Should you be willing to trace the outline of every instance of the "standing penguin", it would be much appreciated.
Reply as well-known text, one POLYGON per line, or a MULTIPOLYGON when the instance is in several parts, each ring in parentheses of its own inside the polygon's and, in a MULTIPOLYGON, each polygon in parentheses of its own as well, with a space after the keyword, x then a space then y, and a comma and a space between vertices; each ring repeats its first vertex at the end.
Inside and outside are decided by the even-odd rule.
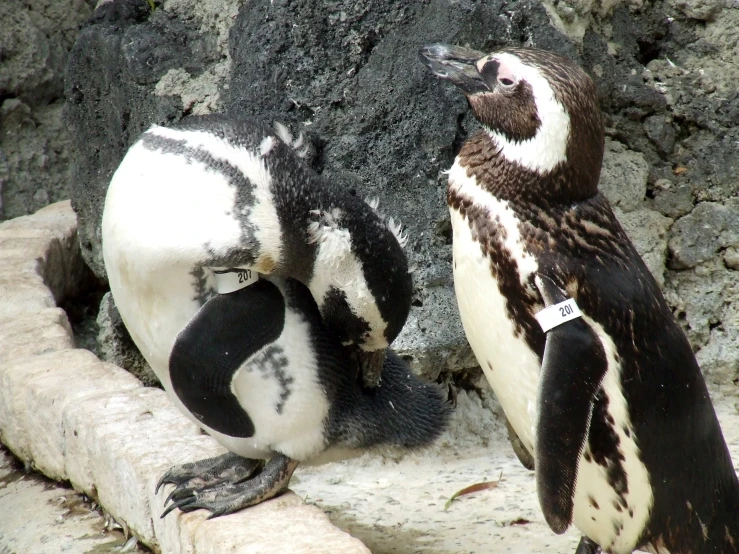
POLYGON ((535 461, 538 495, 546 521, 555 533, 562 533, 573 523, 585 535, 576 552, 627 554, 640 547, 667 554, 739 553, 739 484, 700 369, 658 286, 614 216, 606 199, 597 190, 604 148, 604 130, 593 83, 575 63, 552 53, 529 48, 508 48, 488 55, 465 48, 437 44, 421 49, 421 59, 435 76, 459 86, 483 129, 467 139, 449 172, 447 197, 453 226, 454 282, 465 333, 514 430, 535 461))
POLYGON ((113 297, 129 333, 175 404, 233 454, 172 469, 160 481, 179 485, 169 497, 182 509, 209 508, 215 516, 257 503, 282 491, 299 461, 348 455, 377 444, 411 447, 426 445, 442 431, 448 412, 437 390, 414 378, 400 359, 385 349, 404 325, 413 291, 400 231, 391 219, 385 220, 373 207, 312 172, 297 155, 300 145, 281 126, 274 130, 258 122, 214 115, 189 118, 170 128, 152 127, 131 147, 113 177, 107 194, 102 224, 103 254, 113 297), (241 482, 258 469, 255 460, 271 458, 258 478, 241 482), (366 387, 365 383, 375 384, 382 368, 386 373, 379 387, 366 387))

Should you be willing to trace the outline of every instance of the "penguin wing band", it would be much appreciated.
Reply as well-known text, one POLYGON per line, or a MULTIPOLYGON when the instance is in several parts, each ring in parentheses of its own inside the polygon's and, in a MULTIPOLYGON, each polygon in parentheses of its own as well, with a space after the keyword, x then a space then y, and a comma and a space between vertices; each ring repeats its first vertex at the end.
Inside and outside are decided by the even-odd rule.
POLYGON ((545 333, 555 327, 579 317, 582 317, 582 313, 576 303, 574 299, 570 298, 564 301, 546 308, 535 314, 535 317, 545 333))
MULTIPOLYGON (((582 317, 575 317, 554 327, 547 333, 539 389, 535 460, 538 495, 547 522, 555 533, 563 533, 571 524, 573 512, 573 503, 579 460, 587 438, 595 398, 608 368, 607 358, 601 343, 593 330, 582 317)), ((549 277, 541 276, 536 281, 543 298, 550 307, 566 305, 564 294, 549 277)))
POLYGON ((258 273, 252 269, 236 268, 235 269, 219 270, 214 270, 217 292, 220 294, 228 294, 242 289, 258 281, 259 277, 258 273))

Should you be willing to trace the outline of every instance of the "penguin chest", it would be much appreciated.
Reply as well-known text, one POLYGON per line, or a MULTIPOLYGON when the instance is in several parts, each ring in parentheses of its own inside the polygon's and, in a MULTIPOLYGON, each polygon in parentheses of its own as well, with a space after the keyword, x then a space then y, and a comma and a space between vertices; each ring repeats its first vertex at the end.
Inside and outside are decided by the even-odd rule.
POLYGON ((329 410, 329 400, 318 378, 319 373, 318 360, 312 345, 309 324, 298 312, 289 307, 285 311, 284 327, 278 339, 266 345, 244 362, 233 377, 231 387, 240 404, 254 424, 255 434, 247 439, 230 439, 230 448, 243 456, 252 457, 261 452, 280 452, 292 458, 303 461, 312 459, 326 448, 325 423, 329 410))
MULTIPOLYGON (((515 431, 528 450, 533 454, 537 395, 540 367, 539 358, 527 343, 523 334, 516 331, 517 325, 508 312, 506 296, 502 293, 498 278, 493 269, 489 252, 485 253, 475 236, 468 220, 455 209, 450 209, 453 234, 454 284, 461 320, 469 343, 476 357, 515 431)), ((514 241, 511 246, 519 249, 519 260, 524 258, 523 247, 514 241)), ((522 272, 531 271, 530 267, 515 266, 522 272)), ((519 279, 520 275, 505 277, 519 279)))

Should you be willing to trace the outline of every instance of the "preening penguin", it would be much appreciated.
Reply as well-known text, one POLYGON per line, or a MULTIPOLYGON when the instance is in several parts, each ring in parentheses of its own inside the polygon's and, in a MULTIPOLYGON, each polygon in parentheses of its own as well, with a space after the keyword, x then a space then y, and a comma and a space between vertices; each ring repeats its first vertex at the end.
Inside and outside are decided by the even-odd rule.
POLYGON ((449 410, 438 387, 419 380, 393 351, 388 349, 384 364, 382 386, 368 390, 350 370, 344 350, 324 324, 309 291, 296 280, 260 279, 243 288, 209 299, 178 336, 170 356, 171 383, 178 405, 233 453, 172 468, 159 482, 177 484, 166 501, 173 500, 163 515, 178 507, 185 511, 204 508, 219 516, 260 502, 283 491, 300 460, 313 462, 356 455, 372 447, 411 449, 427 445, 444 430, 449 410), (261 462, 254 458, 270 458, 260 473, 261 462))
POLYGON ((535 460, 539 501, 549 526, 560 534, 573 523, 585 535, 577 554, 603 552, 625 554, 642 547, 662 554, 735 553, 739 551, 739 484, 698 364, 657 285, 614 216, 606 199, 597 191, 604 146, 604 130, 593 83, 577 65, 557 55, 536 49, 508 48, 488 55, 468 49, 437 44, 421 49, 421 59, 435 76, 459 86, 483 129, 467 139, 450 170, 447 196, 453 228, 454 276, 457 299, 466 335, 514 430, 535 460))
POLYGON ((339 448, 357 450, 378 444, 412 447, 426 444, 442 430, 447 414, 438 392, 414 378, 397 356, 385 350, 404 325, 410 306, 412 286, 398 226, 367 203, 315 174, 298 156, 302 145, 279 126, 276 131, 259 122, 216 115, 187 118, 171 128, 152 127, 131 147, 113 177, 106 198, 102 228, 104 258, 113 297, 130 334, 176 405, 235 455, 174 469, 162 481, 180 484, 173 497, 181 507, 207 507, 220 514, 260 501, 284 489, 298 461, 314 460, 339 448), (253 458, 272 458, 259 478, 239 488, 232 482, 226 490, 216 483, 241 480, 256 470, 253 458), (379 387, 364 387, 376 384, 383 367, 387 373, 379 387))
POLYGON ((412 283, 397 226, 347 190, 316 174, 300 159, 301 139, 289 145, 279 137, 292 142, 283 126, 275 130, 255 120, 234 118, 218 114, 188 117, 171 127, 152 126, 129 150, 113 177, 107 195, 103 218, 103 254, 116 301, 125 322, 127 310, 160 310, 162 303, 173 303, 178 317, 148 314, 149 324, 135 330, 134 339, 146 356, 164 355, 169 351, 155 352, 170 341, 189 317, 214 291, 213 270, 242 267, 264 274, 294 278, 308 286, 326 323, 346 345, 354 346, 354 357, 370 387, 377 384, 385 349, 402 329, 410 309, 412 283), (161 296, 157 302, 148 302, 147 295, 161 296))

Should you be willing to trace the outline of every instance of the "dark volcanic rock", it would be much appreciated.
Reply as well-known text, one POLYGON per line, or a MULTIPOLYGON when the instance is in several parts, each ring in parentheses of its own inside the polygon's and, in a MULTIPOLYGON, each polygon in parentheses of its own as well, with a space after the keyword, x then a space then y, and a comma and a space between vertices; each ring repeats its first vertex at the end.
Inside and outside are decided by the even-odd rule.
MULTIPOLYGON (((99 228, 105 191, 111 175, 131 142, 150 124, 173 122, 187 113, 213 110, 279 120, 305 132, 314 146, 310 161, 316 170, 365 196, 379 196, 383 210, 408 226, 408 253, 415 270, 416 290, 409 322, 394 346, 418 368, 432 376, 474 365, 458 319, 451 281, 451 249, 443 172, 476 125, 460 92, 428 75, 416 57, 420 47, 429 42, 450 42, 489 52, 503 45, 530 45, 557 51, 579 62, 595 79, 611 145, 606 153, 604 190, 624 211, 619 214, 661 283, 664 275, 670 301, 694 329, 708 329, 707 311, 689 278, 707 263, 719 263, 722 272, 735 265, 730 229, 715 231, 725 238, 718 247, 692 235, 704 233, 700 223, 723 226, 720 206, 739 191, 739 163, 736 153, 739 94, 726 85, 733 82, 726 69, 735 45, 736 17, 727 10, 717 11, 710 22, 697 22, 682 4, 668 1, 640 8, 637 2, 615 2, 611 13, 601 13, 596 5, 559 2, 550 7, 575 28, 578 21, 584 23, 574 42, 554 28, 542 4, 533 0, 413 0, 401 3, 384 0, 333 0, 329 2, 273 0, 165 0, 153 14, 144 0, 112 0, 97 10, 75 44, 67 74, 67 117, 75 142, 74 206, 80 217, 80 237, 84 255, 96 273, 103 278, 99 228), (668 239, 672 268, 697 268, 664 271, 668 239)), ((724 352, 724 335, 692 334, 693 344, 724 352)), ((18 117, 23 116, 22 106, 11 106, 18 117)))
POLYGON ((311 0, 293 2, 258 0, 244 5, 231 31, 230 53, 233 63, 226 109, 233 113, 263 116, 298 124, 308 131, 319 147, 315 167, 326 175, 351 174, 362 184, 359 195, 380 197, 380 205, 408 226, 410 240, 407 252, 416 268, 415 277, 417 290, 413 316, 395 347, 433 374, 444 368, 455 369, 469 365, 469 357, 449 353, 465 343, 452 291, 433 293, 429 288, 450 287, 451 278, 439 285, 437 276, 439 263, 450 264, 450 244, 434 233, 434 222, 448 218, 445 197, 446 180, 439 172, 450 167, 459 147, 474 125, 462 95, 454 87, 438 83, 418 61, 418 50, 425 44, 442 41, 466 44, 486 52, 504 44, 528 42, 577 58, 576 50, 566 38, 550 26, 543 6, 534 2, 450 2, 441 0, 390 3, 379 0, 347 0, 318 5, 311 0), (432 346, 437 354, 428 354, 432 346))
POLYGON ((68 99, 65 117, 72 130, 73 144, 76 155, 72 188, 73 205, 78 215, 80 243, 85 260, 99 277, 105 277, 100 246, 100 223, 106 190, 113 172, 134 139, 151 124, 175 121, 182 116, 181 100, 174 96, 158 96, 153 93, 154 84, 170 69, 184 67, 193 72, 199 72, 213 57, 213 40, 187 28, 183 22, 173 19, 163 10, 150 11, 146 2, 138 0, 117 0, 100 7, 80 34, 72 51, 67 69, 66 94, 68 99))
POLYGON ((127 370, 137 377, 148 386, 155 386, 160 382, 142 355, 137 349, 125 326, 112 298, 111 293, 107 292, 102 299, 96 321, 98 329, 97 342, 97 352, 100 359, 117 365, 127 370))
POLYGON ((69 198, 69 184, 71 180, 71 160, 68 135, 62 122, 64 69, 77 32, 92 11, 93 0, 1 0, 0 5, 0 220, 32 213, 50 203, 69 198))

